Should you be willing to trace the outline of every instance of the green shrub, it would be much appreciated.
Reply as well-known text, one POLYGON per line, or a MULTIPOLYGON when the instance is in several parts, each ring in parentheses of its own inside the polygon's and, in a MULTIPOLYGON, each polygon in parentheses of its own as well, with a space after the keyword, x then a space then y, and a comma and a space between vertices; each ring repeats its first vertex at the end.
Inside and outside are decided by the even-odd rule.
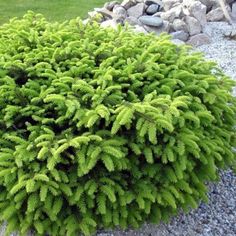
POLYGON ((75 235, 79 232, 89 234, 98 228, 138 226, 145 221, 157 222, 167 219, 182 209, 197 207, 200 200, 207 200, 207 181, 216 180, 218 169, 232 164, 236 157, 231 148, 235 145, 235 126, 236 103, 230 92, 234 83, 218 69, 214 63, 208 62, 199 54, 190 53, 189 48, 173 45, 167 36, 156 37, 152 35, 133 34, 120 28, 116 31, 109 29, 101 29, 95 22, 84 26, 80 19, 61 24, 50 24, 40 15, 29 13, 21 20, 15 19, 0 28, 0 199, 1 221, 8 221, 8 232, 19 229, 23 235, 31 228, 35 229, 38 235, 75 235))

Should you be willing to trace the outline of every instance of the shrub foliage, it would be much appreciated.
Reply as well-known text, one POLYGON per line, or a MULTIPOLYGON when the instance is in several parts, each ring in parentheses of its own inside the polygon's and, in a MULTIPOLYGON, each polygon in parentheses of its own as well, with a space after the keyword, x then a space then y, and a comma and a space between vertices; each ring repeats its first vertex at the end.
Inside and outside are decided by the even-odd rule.
POLYGON ((152 35, 134 34, 128 30, 101 29, 97 23, 84 24, 78 19, 63 24, 49 23, 41 16, 30 12, 21 20, 15 19, 0 28, 0 195, 1 221, 8 221, 7 233, 18 230, 24 235, 31 227, 40 235, 75 235, 79 232, 89 234, 98 228, 138 226, 145 221, 157 222, 167 219, 181 209, 187 210, 193 207, 197 207, 200 200, 207 200, 206 181, 217 179, 218 169, 232 164, 235 159, 235 153, 231 150, 235 143, 235 100, 231 94, 233 82, 218 69, 214 63, 206 61, 200 54, 191 53, 187 47, 173 45, 167 36, 156 37, 152 35))

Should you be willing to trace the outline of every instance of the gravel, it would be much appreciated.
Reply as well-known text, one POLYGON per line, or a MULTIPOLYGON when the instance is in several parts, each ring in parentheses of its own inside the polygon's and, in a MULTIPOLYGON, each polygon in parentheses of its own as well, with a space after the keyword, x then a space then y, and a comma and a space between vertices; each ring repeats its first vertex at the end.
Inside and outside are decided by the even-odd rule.
MULTIPOLYGON (((200 204, 199 208, 190 212, 189 214, 181 214, 177 217, 173 218, 170 223, 166 224, 156 225, 145 224, 141 229, 137 230, 119 231, 119 230, 97 233, 97 236, 224 236, 236 236, 236 176, 231 170, 220 172, 221 179, 219 183, 209 184, 209 200, 208 204, 200 204)), ((212 22, 205 25, 204 33, 208 34, 212 40, 211 44, 199 46, 196 50, 203 52, 206 58, 216 61, 226 74, 236 80, 236 40, 230 40, 223 36, 229 33, 233 30, 236 30, 236 23, 232 26, 225 22, 212 22)), ((233 92, 236 97, 236 87, 233 92)))
MULTIPOLYGON (((166 224, 155 225, 145 224, 140 230, 130 230, 124 231, 118 230, 97 232, 97 236, 224 236, 236 236, 236 176, 229 170, 220 172, 221 179, 219 183, 209 184, 209 204, 200 204, 199 208, 190 212, 189 214, 185 214, 181 213, 178 217, 173 218, 170 223, 166 224)), ((197 48, 197 50, 204 52, 205 56, 209 59, 216 61, 225 72, 227 74, 236 80, 236 40, 229 40, 223 36, 232 30, 233 27, 224 22, 213 22, 207 24, 204 30, 212 39, 212 43, 208 45, 204 45, 197 48)), ((0 236, 4 236, 4 225, 0 230, 0 236)), ((233 93, 236 95, 236 88, 233 93)), ((234 26, 236 30, 236 23, 234 26)))

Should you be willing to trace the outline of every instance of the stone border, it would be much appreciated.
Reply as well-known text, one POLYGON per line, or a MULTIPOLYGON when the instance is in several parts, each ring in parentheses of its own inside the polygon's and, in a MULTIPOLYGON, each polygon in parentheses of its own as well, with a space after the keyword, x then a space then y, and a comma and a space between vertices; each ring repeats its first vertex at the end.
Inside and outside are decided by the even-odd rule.
POLYGON ((174 42, 181 44, 185 42, 193 46, 199 46, 203 44, 207 44, 211 42, 210 38, 207 34, 203 33, 203 28, 207 22, 223 21, 232 19, 236 19, 236 0, 124 0, 120 3, 116 1, 107 2, 102 8, 95 8, 94 11, 88 13, 89 20, 99 14, 103 15, 100 22, 102 27, 111 27, 116 28, 118 23, 123 25, 127 23, 132 26, 133 30, 140 33, 153 33, 158 35, 164 32, 169 33, 172 37, 174 42))

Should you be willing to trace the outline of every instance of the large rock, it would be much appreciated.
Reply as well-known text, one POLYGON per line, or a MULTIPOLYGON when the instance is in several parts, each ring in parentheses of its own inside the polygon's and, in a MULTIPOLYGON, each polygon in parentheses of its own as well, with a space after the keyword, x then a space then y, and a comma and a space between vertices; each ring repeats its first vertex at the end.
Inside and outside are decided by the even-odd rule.
POLYGON ((221 8, 219 7, 215 9, 210 11, 207 15, 207 21, 211 21, 212 22, 216 21, 220 21, 224 19, 224 14, 221 8))
POLYGON ((110 27, 116 29, 117 29, 117 25, 116 20, 112 19, 111 20, 107 20, 101 23, 101 27, 105 28, 110 27))
POLYGON ((150 26, 159 27, 163 25, 163 21, 160 17, 148 16, 143 16, 139 17, 139 20, 142 24, 150 26))
POLYGON ((104 6, 104 8, 105 8, 110 11, 112 11, 115 5, 118 5, 120 3, 117 1, 112 1, 110 2, 106 2, 104 6))
POLYGON ((198 20, 193 17, 189 16, 186 16, 186 22, 188 29, 189 33, 192 37, 192 35, 200 34, 202 29, 201 25, 198 20))
POLYGON ((148 6, 153 4, 157 4, 161 6, 162 8, 163 4, 163 1, 159 0, 144 0, 144 3, 148 6))
POLYGON ((136 1, 134 0, 123 0, 123 3, 122 1, 121 6, 123 6, 126 10, 131 7, 135 5, 136 3, 136 1))
POLYGON ((165 32, 168 33, 169 33, 170 29, 170 23, 167 21, 163 21, 163 25, 160 27, 156 27, 144 25, 145 30, 150 33, 154 33, 158 35, 165 32))
POLYGON ((236 2, 232 4, 232 13, 231 13, 233 18, 236 19, 236 2))
POLYGON ((142 26, 138 25, 136 25, 133 30, 134 30, 134 32, 138 33, 142 33, 147 34, 148 33, 142 26))
POLYGON ((175 31, 183 31, 188 32, 188 29, 186 24, 183 20, 179 19, 175 19, 173 22, 172 27, 174 30, 175 31))
POLYGON ((121 18, 125 19, 127 16, 127 12, 124 7, 118 5, 114 6, 113 11, 113 12, 116 16, 117 18, 121 18))
POLYGON ((201 3, 207 7, 207 12, 211 10, 214 4, 215 5, 216 4, 216 0, 199 0, 201 3))
POLYGON ((184 45, 185 45, 185 42, 182 41, 178 39, 171 39, 172 43, 173 43, 179 46, 184 45))
POLYGON ((152 15, 159 11, 159 5, 157 4, 152 4, 148 6, 146 10, 146 12, 148 15, 152 15))
POLYGON ((180 4, 179 6, 177 6, 165 12, 161 13, 161 18, 164 20, 166 20, 172 23, 173 22, 175 18, 179 18, 181 16, 182 10, 182 8, 180 4))
POLYGON ((195 35, 191 37, 187 43, 191 45, 196 47, 199 46, 206 44, 212 43, 211 42, 211 41, 209 37, 205 34, 201 33, 202 34, 195 35))
POLYGON ((187 41, 189 37, 189 34, 184 31, 178 31, 171 33, 171 35, 173 39, 178 39, 182 41, 187 41))
POLYGON ((139 25, 140 23, 138 19, 134 17, 130 16, 126 18, 125 21, 126 22, 131 25, 139 25))
POLYGON ((145 7, 145 4, 143 3, 140 3, 136 4, 136 5, 132 7, 127 10, 128 14, 128 16, 130 16, 138 18, 143 15, 145 7))
POLYGON ((162 0, 163 4, 163 7, 165 11, 166 11, 170 10, 173 6, 175 4, 181 2, 178 0, 162 0))
POLYGON ((198 1, 196 1, 191 4, 190 4, 189 8, 190 14, 198 20, 203 27, 205 25, 207 21, 206 16, 207 7, 200 2, 198 1))
POLYGON ((149 6, 153 4, 159 5, 159 11, 163 9, 163 5, 164 5, 162 1, 163 0, 144 0, 145 5, 149 6))
POLYGON ((105 8, 94 8, 95 11, 101 14, 106 17, 111 18, 111 19, 115 17, 113 12, 110 11, 105 8))

